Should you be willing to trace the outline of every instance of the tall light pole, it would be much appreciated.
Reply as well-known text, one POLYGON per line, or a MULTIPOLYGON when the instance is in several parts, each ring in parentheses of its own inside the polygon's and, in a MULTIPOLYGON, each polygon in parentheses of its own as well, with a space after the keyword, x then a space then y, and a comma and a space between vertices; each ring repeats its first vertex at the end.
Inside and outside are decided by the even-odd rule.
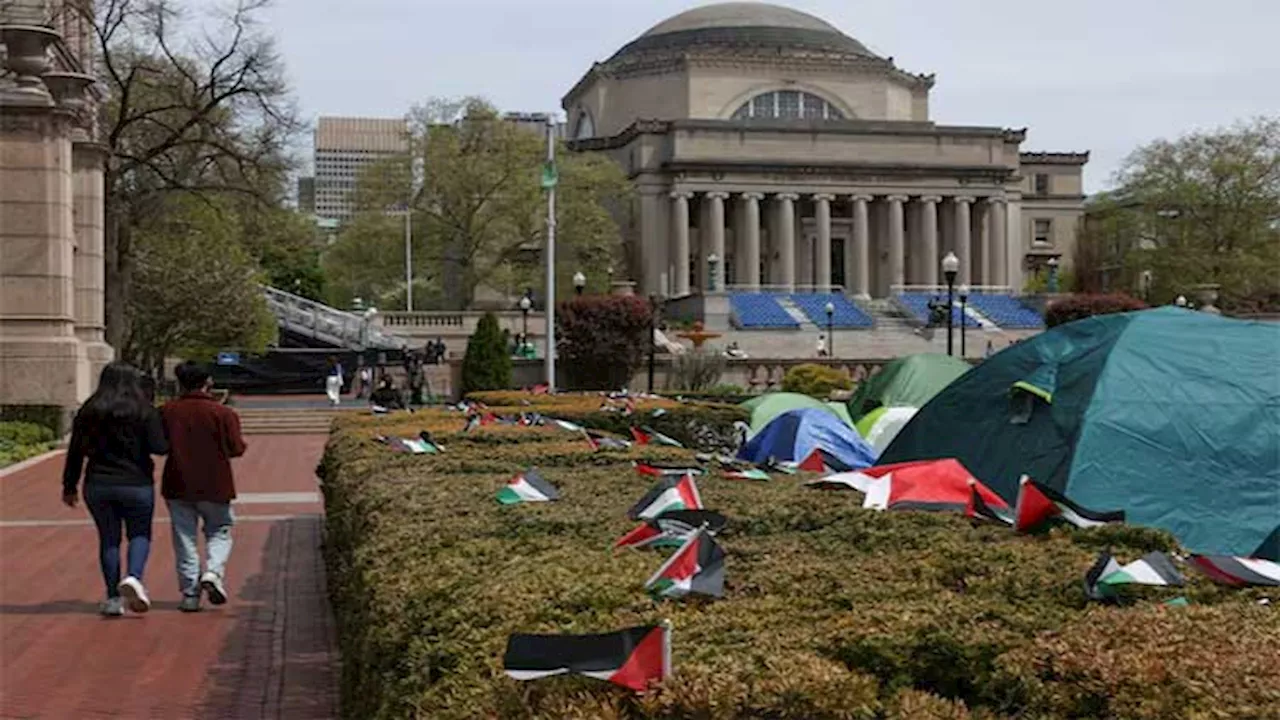
POLYGON ((941 262, 943 272, 947 285, 947 352, 949 356, 953 355, 953 336, 954 322, 953 318, 954 284, 959 270, 960 262, 954 252, 948 252, 941 262))
POLYGON ((407 203, 405 213, 404 240, 405 272, 406 282, 406 312, 413 312, 413 281, 412 258, 412 205, 407 203))
POLYGON ((655 371, 656 339, 656 333, 659 309, 659 299, 657 294, 651 294, 649 298, 651 313, 651 317, 649 330, 648 383, 648 393, 652 395, 654 391, 655 371))
POLYGON ((828 301, 825 306, 825 310, 827 321, 829 357, 835 358, 834 347, 833 318, 835 308, 832 302, 828 301))
POLYGON ((959 298, 961 311, 960 326, 960 354, 963 359, 966 355, 966 336, 967 314, 967 300, 970 293, 970 287, 966 284, 959 287, 959 298))
POLYGON ((556 127, 554 112, 547 115, 547 153, 542 175, 542 187, 547 190, 547 233, 545 253, 546 273, 545 311, 546 333, 546 356, 545 360, 546 382, 549 393, 554 393, 556 388, 555 367, 555 275, 556 189, 558 178, 555 162, 556 127))

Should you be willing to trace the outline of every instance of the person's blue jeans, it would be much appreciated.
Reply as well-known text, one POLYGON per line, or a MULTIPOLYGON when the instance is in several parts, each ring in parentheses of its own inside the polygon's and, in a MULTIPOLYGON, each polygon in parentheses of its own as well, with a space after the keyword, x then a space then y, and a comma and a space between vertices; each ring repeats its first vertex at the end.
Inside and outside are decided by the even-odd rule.
POLYGON ((231 530, 234 524, 234 515, 230 503, 196 502, 169 499, 167 502, 171 518, 175 561, 179 587, 184 597, 197 597, 200 593, 199 581, 201 566, 197 539, 198 525, 202 522, 206 545, 206 559, 205 570, 223 578, 226 564, 233 545, 231 530))
POLYGON ((128 538, 127 573, 141 581, 149 554, 155 502, 154 486, 148 485, 118 485, 89 482, 84 485, 84 501, 98 529, 99 543, 99 560, 108 598, 119 597, 122 532, 128 538))

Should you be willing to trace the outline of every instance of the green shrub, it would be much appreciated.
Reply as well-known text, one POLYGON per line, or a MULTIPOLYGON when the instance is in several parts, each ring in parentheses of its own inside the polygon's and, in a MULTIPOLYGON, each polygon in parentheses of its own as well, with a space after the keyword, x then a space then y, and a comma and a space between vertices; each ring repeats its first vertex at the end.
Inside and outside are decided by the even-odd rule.
POLYGON ((63 425, 66 418, 63 407, 53 405, 0 405, 0 422, 23 422, 36 424, 50 429, 56 436, 60 436, 64 430, 63 425))
POLYGON ((56 438, 51 428, 28 422, 0 422, 0 467, 10 465, 39 455, 53 448, 56 438))
MULTIPOLYGON (((320 466, 326 505, 325 556, 342 651, 342 716, 356 718, 847 718, 1268 717, 1280 700, 1273 640, 1280 635, 1280 614, 1255 603, 1263 592, 1226 590, 1191 572, 1186 589, 1146 589, 1144 599, 1116 606, 1088 606, 1080 582, 1102 543, 1123 560, 1167 543, 1167 536, 1131 528, 1063 529, 1029 537, 951 514, 864 511, 860 494, 803 490, 793 477, 755 483, 725 480, 716 473, 697 479, 704 502, 731 520, 719 539, 727 554, 726 598, 716 602, 652 602, 641 584, 663 560, 657 551, 608 552, 613 542, 633 526, 624 512, 652 483, 630 469, 632 459, 689 457, 679 449, 642 447, 593 454, 576 435, 550 427, 484 426, 464 434, 462 414, 432 411, 340 418, 320 466), (500 671, 506 637, 513 632, 597 632, 670 618, 675 675, 652 694, 640 695, 578 676, 518 684, 500 671), (513 473, 534 462, 564 496, 560 502, 500 508, 492 496, 513 473), (397 455, 370 440, 375 433, 409 435, 426 428, 448 448, 438 456, 397 455), (1159 607, 1158 602, 1179 593, 1191 598, 1191 608, 1159 607)), ((638 418, 586 409, 601 396, 527 397, 530 409, 623 427, 638 418)))
POLYGON ((847 371, 818 364, 807 363, 795 366, 788 370, 783 379, 782 391, 804 394, 825 400, 836 390, 851 390, 854 384, 847 371))
POLYGON ((1045 325, 1051 328, 1068 322, 1098 315, 1126 312, 1144 309, 1148 306, 1143 301, 1124 294, 1078 294, 1056 300, 1049 304, 1045 311, 1045 325))
POLYGON ((477 324, 477 329, 469 339, 462 365, 462 382, 464 393, 479 390, 504 390, 511 386, 511 359, 496 317, 491 313, 486 313, 477 324))
POLYGON ((710 349, 700 349, 696 348, 689 352, 672 357, 670 372, 667 379, 668 391, 685 390, 695 392, 704 392, 712 387, 717 386, 727 366, 727 359, 720 352, 710 349))

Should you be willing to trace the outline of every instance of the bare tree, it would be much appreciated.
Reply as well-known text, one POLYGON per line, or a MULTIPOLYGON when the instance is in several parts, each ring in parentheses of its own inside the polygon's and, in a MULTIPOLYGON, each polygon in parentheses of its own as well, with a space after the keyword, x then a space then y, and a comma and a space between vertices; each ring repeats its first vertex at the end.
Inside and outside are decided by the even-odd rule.
POLYGON ((72 6, 92 20, 97 55, 95 72, 106 89, 107 99, 100 107, 98 137, 110 153, 105 175, 106 334, 108 342, 119 348, 128 335, 130 295, 135 264, 133 233, 141 218, 164 207, 165 198, 175 193, 202 195, 232 193, 271 203, 280 200, 289 163, 288 144, 301 127, 273 40, 259 25, 267 0, 244 0, 197 12, 200 2, 175 0, 103 0, 92 7, 86 3, 72 6))

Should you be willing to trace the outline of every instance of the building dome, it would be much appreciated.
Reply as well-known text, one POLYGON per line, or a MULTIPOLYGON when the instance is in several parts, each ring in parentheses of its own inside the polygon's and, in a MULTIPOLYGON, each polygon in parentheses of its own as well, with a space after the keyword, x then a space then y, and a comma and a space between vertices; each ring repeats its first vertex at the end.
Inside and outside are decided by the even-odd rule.
POLYGON ((609 62, 655 54, 678 54, 694 50, 759 50, 812 52, 877 57, 860 42, 844 34, 827 22, 806 13, 782 6, 756 2, 727 2, 703 6, 673 16, 659 23, 617 52, 609 62))

